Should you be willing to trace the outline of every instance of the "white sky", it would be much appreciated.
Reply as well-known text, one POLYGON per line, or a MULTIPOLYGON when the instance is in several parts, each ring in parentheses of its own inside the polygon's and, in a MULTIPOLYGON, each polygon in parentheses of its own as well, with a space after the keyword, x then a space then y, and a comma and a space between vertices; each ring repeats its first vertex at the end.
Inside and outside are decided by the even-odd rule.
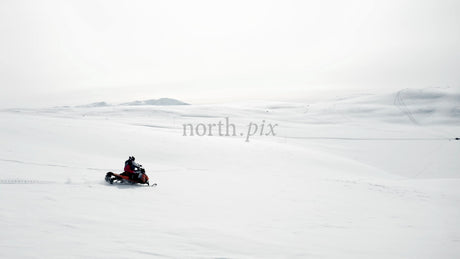
POLYGON ((0 107, 42 106, 76 104, 94 101, 123 101, 169 97, 194 103, 251 99, 306 98, 318 91, 331 95, 352 90, 368 92, 391 91, 403 88, 423 88, 433 86, 460 88, 460 1, 435 0, 359 1, 326 0, 318 1, 254 1, 248 0, 216 1, 118 1, 38 1, 0 0, 0 107))

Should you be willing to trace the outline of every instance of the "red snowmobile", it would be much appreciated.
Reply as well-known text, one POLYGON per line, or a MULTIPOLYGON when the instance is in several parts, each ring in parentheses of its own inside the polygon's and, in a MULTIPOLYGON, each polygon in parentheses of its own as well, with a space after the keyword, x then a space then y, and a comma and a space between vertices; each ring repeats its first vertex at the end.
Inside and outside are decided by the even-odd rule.
POLYGON ((150 185, 149 182, 149 178, 145 173, 145 169, 141 167, 139 169, 140 177, 138 177, 139 173, 130 173, 124 172, 120 174, 118 174, 111 172, 107 172, 105 179, 108 183, 112 184, 114 183, 135 184, 145 184, 150 185))

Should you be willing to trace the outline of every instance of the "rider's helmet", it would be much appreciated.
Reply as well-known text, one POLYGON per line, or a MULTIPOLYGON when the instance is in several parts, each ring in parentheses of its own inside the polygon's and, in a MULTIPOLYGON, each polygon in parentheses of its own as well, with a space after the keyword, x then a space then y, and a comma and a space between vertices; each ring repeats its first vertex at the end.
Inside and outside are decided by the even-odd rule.
POLYGON ((135 161, 135 157, 133 156, 131 156, 131 160, 134 161, 135 161))

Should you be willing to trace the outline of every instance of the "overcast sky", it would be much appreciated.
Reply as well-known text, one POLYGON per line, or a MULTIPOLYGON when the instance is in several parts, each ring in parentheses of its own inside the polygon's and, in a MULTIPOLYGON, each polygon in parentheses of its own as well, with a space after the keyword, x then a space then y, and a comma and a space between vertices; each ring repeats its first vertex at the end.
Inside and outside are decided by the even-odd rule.
POLYGON ((118 1, 40 1, 2 0, 0 4, 0 107, 19 107, 31 104, 43 106, 52 105, 77 104, 87 101, 123 101, 169 97, 197 103, 203 102, 278 98, 282 99, 307 97, 318 91, 330 94, 355 90, 366 92, 390 91, 405 88, 447 87, 460 88, 460 1, 435 0, 359 1, 328 0, 314 1, 257 1, 245 0, 219 1, 215 0, 203 1, 118 1))

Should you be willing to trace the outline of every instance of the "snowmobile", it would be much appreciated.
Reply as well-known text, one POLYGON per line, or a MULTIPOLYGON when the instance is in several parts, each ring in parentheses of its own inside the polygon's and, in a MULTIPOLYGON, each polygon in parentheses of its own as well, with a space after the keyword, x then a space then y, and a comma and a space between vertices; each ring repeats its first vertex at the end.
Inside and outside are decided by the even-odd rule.
POLYGON ((145 184, 150 185, 149 182, 149 178, 145 173, 145 169, 141 167, 139 168, 140 178, 137 178, 138 174, 125 173, 118 174, 111 172, 107 172, 105 177, 105 181, 111 184, 115 183, 134 184, 145 184))

